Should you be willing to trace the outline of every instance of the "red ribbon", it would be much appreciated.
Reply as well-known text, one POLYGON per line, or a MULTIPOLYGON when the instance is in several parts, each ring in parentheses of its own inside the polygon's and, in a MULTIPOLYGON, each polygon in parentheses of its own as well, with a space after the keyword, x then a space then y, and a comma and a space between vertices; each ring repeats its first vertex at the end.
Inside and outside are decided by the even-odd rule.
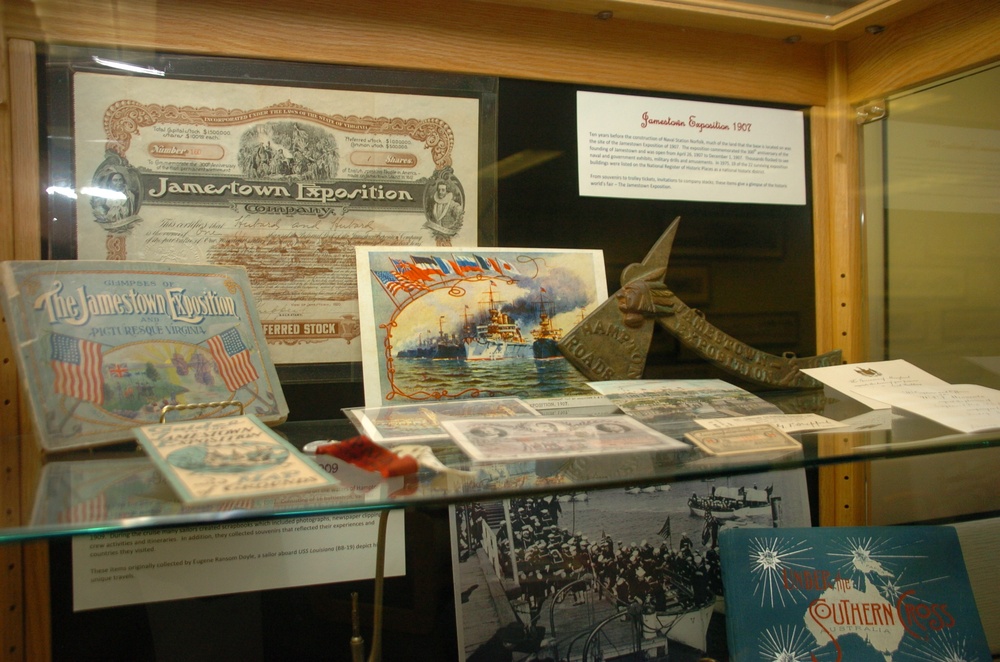
POLYGON ((358 436, 336 443, 325 444, 316 449, 315 453, 330 455, 368 471, 376 471, 385 477, 402 476, 416 473, 419 469, 417 462, 414 458, 407 456, 401 456, 376 444, 364 436, 358 436))

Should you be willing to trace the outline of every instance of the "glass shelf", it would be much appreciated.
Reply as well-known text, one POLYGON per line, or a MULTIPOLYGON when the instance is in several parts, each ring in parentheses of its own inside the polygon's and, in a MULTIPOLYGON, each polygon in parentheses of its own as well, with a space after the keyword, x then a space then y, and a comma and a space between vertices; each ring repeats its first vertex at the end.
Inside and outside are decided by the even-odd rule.
MULTIPOLYGON (((213 506, 183 506, 153 465, 133 444, 50 456, 40 473, 30 525, 0 530, 0 543, 91 533, 226 522, 235 520, 329 514, 423 505, 441 505, 533 494, 561 494, 618 487, 640 487, 774 470, 962 451, 1000 445, 1000 431, 971 435, 958 433, 922 418, 874 411, 829 389, 761 395, 787 413, 818 413, 838 421, 853 421, 855 427, 797 434, 803 450, 780 454, 767 453, 713 458, 698 451, 633 453, 502 464, 473 464, 449 441, 430 443, 438 458, 450 467, 474 473, 458 475, 423 472, 409 477, 386 479, 344 463, 337 464, 337 486, 313 492, 266 497, 213 506)), ((344 439, 358 434, 347 420, 289 422, 276 429, 298 448, 313 440, 344 439)))

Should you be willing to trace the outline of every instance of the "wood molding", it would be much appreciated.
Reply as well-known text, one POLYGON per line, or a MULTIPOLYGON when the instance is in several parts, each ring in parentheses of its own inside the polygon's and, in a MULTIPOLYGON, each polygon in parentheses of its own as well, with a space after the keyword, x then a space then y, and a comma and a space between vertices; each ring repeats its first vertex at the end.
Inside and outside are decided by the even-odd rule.
POLYGON ((182 0, 119 2, 115 0, 5 0, 10 37, 53 43, 161 50, 166 52, 260 58, 453 72, 778 102, 806 106, 825 103, 825 67, 822 45, 807 43, 788 44, 779 39, 625 20, 601 21, 591 16, 540 9, 455 0, 339 0, 334 7, 320 0, 290 0, 280 4, 234 0, 193 3, 182 0))
MULTIPOLYGON (((12 217, 8 222, 14 235, 12 245, 14 259, 41 259, 40 156, 38 125, 36 48, 34 42, 11 39, 8 43, 9 59, 11 148, 10 152, 12 217)), ((47 543, 40 542, 21 545, 23 569, 23 651, 27 660, 46 660, 51 658, 49 629, 50 625, 50 604, 47 543)), ((19 416, 20 449, 18 470, 21 511, 19 520, 23 524, 29 521, 41 466, 41 453, 30 433, 32 424, 27 402, 22 398, 18 404, 19 416)))
POLYGON ((850 103, 857 104, 920 85, 959 72, 1000 60, 1000 0, 949 0, 936 3, 925 10, 902 19, 879 34, 863 36, 849 42, 847 65, 850 74, 847 98, 850 103))
POLYGON ((770 37, 780 39, 795 37, 819 43, 842 41, 860 36, 870 24, 887 24, 926 7, 937 0, 867 0, 851 7, 843 7, 829 15, 823 13, 784 8, 767 4, 733 3, 726 0, 471 0, 507 5, 554 9, 560 11, 596 16, 601 12, 611 12, 613 18, 668 24, 770 37))
MULTIPOLYGON (((870 521, 870 507, 868 492, 869 463, 862 462, 827 465, 819 467, 819 526, 867 526, 870 521)), ((832 433, 820 438, 818 452, 820 456, 829 457, 850 453, 857 442, 857 433, 840 436, 832 433)))
MULTIPOLYGON (((842 350, 844 361, 848 363, 863 361, 867 356, 867 325, 863 269, 858 168, 858 130, 852 107, 847 103, 847 44, 840 42, 827 45, 828 67, 828 102, 825 108, 814 110, 815 123, 813 147, 816 151, 814 177, 814 204, 820 217, 815 224, 817 296, 817 352, 823 352, 838 348, 842 350)), ((820 525, 825 526, 863 525, 867 523, 867 463, 851 463, 821 467, 819 471, 820 525)), ((835 439, 821 439, 819 452, 821 456, 841 455, 849 450, 851 435, 835 439)))
MULTIPOLYGON (((0 319, 0 505, 0 527, 15 527, 21 524, 21 499, 19 427, 19 387, 16 363, 5 319, 0 319)), ((0 660, 11 662, 25 660, 24 627, 23 570, 22 546, 18 544, 0 544, 0 614, 0 660)), ((8 72, 10 67, 3 17, 0 16, 0 122, 0 260, 13 259, 15 243, 11 145, 11 110, 8 72)))
POLYGON ((25 610, 24 639, 25 661, 38 662, 52 659, 51 617, 51 592, 49 562, 49 546, 47 541, 38 541, 23 544, 25 610))
POLYGON ((865 360, 867 356, 867 327, 862 249, 862 235, 858 149, 859 131, 854 110, 847 98, 848 73, 847 62, 847 45, 841 42, 828 45, 828 99, 825 114, 827 152, 823 165, 826 169, 825 198, 829 220, 822 240, 827 242, 828 263, 827 286, 829 323, 825 340, 830 346, 817 347, 818 351, 841 348, 845 362, 851 363, 865 360))
POLYGON ((34 42, 13 39, 9 42, 10 60, 11 119, 12 139, 11 146, 14 248, 15 259, 36 260, 41 258, 41 231, 40 148, 38 134, 38 111, 36 73, 36 50, 34 42))

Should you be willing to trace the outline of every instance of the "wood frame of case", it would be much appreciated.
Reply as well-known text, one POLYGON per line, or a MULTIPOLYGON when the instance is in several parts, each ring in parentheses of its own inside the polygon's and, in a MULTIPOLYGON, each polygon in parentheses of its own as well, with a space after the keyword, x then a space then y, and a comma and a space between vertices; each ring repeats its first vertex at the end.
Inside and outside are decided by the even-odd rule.
MULTIPOLYGON (((945 4, 918 0, 870 0, 836 22, 804 22, 792 12, 740 13, 711 0, 695 3, 614 0, 611 21, 597 17, 595 2, 568 3, 563 0, 508 0, 502 4, 470 0, 386 0, 375 5, 365 0, 343 0, 333 8, 306 0, 294 0, 277 8, 268 3, 218 1, 195 4, 174 0, 129 4, 109 0, 11 0, 4 2, 0 20, 0 259, 38 259, 41 245, 38 114, 35 90, 36 44, 60 43, 161 50, 183 53, 406 68, 656 90, 801 105, 810 112, 816 268, 817 351, 841 348, 847 362, 866 360, 866 321, 855 105, 1000 58, 1000 14, 995 0, 954 0, 945 4)), ((46 543, 0 546, 4 582, 0 583, 0 652, 8 660, 50 658, 46 543)), ((39 466, 33 444, 18 443, 27 425, 6 329, 0 331, 0 488, 2 524, 15 525, 24 519, 39 466)), ((820 485, 820 521, 825 526, 866 522, 864 464, 822 467, 820 485)), ((825 451, 834 456, 846 439, 831 442, 825 451)))

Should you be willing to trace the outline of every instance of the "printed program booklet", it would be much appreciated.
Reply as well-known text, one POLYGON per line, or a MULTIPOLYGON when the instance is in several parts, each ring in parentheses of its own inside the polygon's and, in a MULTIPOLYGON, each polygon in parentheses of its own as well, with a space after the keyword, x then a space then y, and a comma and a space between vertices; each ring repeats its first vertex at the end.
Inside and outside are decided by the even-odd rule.
MULTIPOLYGON (((39 444, 49 452, 132 440, 134 427, 158 422, 164 406, 233 402, 269 425, 281 423, 289 412, 265 341, 246 271, 242 267, 118 261, 45 260, 4 262, 0 267, 3 306, 24 387, 30 403, 39 444)), ((171 411, 168 421, 206 419, 236 413, 233 405, 171 411)))
POLYGON ((940 661, 987 662, 992 659, 955 529, 948 526, 903 526, 899 527, 842 527, 763 529, 731 528, 720 533, 720 551, 726 606, 730 659, 736 662, 772 662, 776 660, 831 660, 940 661))
POLYGON ((314 489, 331 485, 335 482, 323 469, 303 456, 290 444, 262 425, 256 417, 248 415, 216 419, 147 426, 136 429, 138 441, 168 480, 182 501, 189 503, 207 502, 259 495, 314 489))

